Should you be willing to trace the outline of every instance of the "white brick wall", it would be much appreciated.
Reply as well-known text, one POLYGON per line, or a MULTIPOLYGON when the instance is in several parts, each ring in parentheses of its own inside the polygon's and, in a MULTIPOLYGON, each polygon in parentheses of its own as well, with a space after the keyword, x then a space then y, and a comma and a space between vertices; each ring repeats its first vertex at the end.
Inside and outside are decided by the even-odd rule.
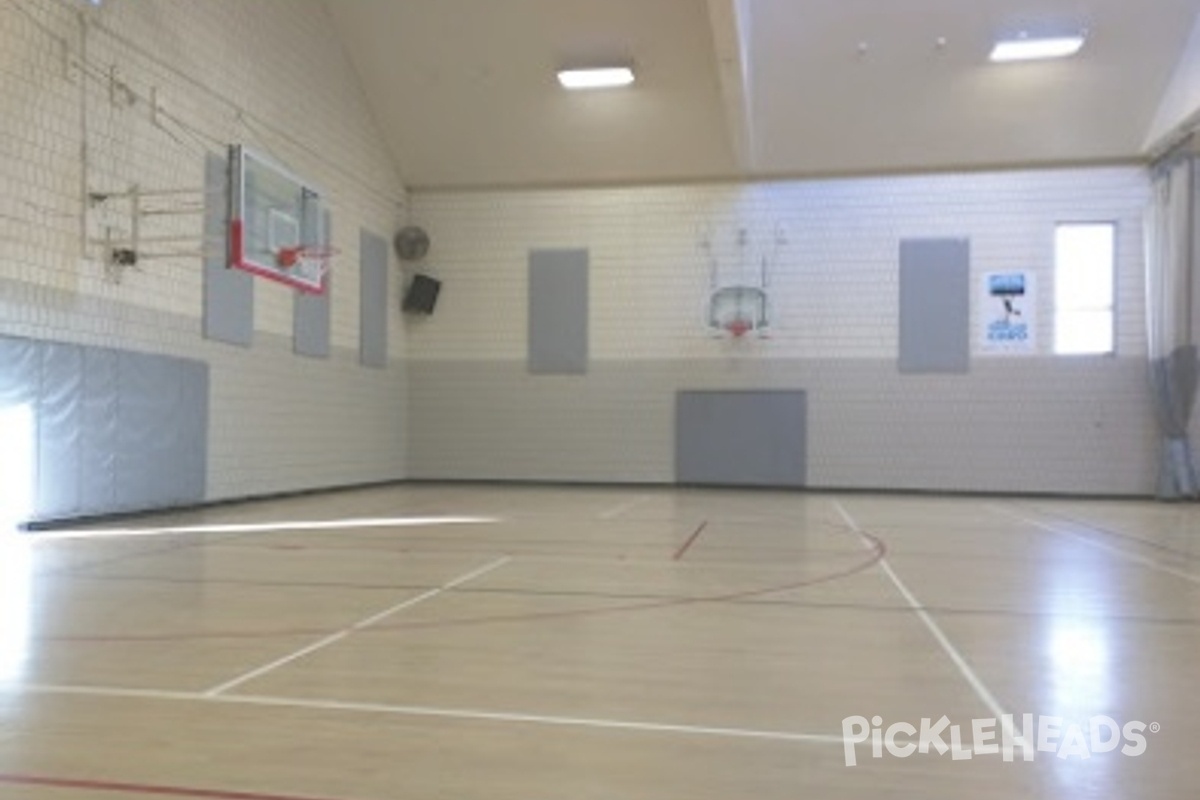
POLYGON ((1148 197, 1147 177, 1141 168, 1125 167, 738 184, 565 190, 419 193, 412 199, 415 217, 429 228, 434 242, 431 259, 445 285, 436 315, 409 327, 411 444, 410 472, 422 477, 672 481, 672 403, 676 389, 712 387, 792 387, 810 391, 810 480, 813 485, 840 487, 1119 493, 1147 492, 1153 481, 1153 422, 1144 380, 1142 212, 1148 197), (970 237, 974 276, 997 269, 1032 269, 1040 279, 1039 354, 1025 358, 987 358, 976 344, 970 376, 898 376, 898 241, 912 237, 970 237), (1061 359, 1053 356, 1053 233, 1057 222, 1111 220, 1118 224, 1118 357, 1061 359), (528 249, 555 246, 591 249, 591 374, 581 378, 535 378, 525 375, 528 249), (699 245, 706 226, 727 237, 743 226, 767 239, 778 222, 790 240, 771 273, 777 321, 770 340, 732 343, 711 338, 701 323, 709 272, 699 245))
MULTIPOLYGON (((308 0, 108 0, 97 10, 69 0, 22 0, 0 6, 0 333, 197 357, 211 364, 212 384, 209 495, 219 498, 403 477, 404 330, 396 302, 391 302, 391 368, 381 371, 358 368, 358 247, 360 226, 387 236, 402 215, 403 189, 321 2, 308 0), (271 156, 323 189, 333 215, 333 242, 340 250, 334 278, 331 361, 309 361, 290 354, 293 297, 290 289, 260 280, 255 287, 256 343, 250 351, 201 340, 200 216, 162 217, 143 224, 142 236, 178 236, 178 242, 144 246, 144 250, 189 250, 187 257, 148 261, 110 281, 96 247, 81 252, 82 141, 86 130, 88 153, 87 184, 94 191, 189 189, 177 203, 200 203, 205 153, 239 141, 271 156), (154 94, 164 112, 155 123, 148 99, 154 94), (113 90, 109 75, 129 90, 113 90)), ((92 207, 86 216, 89 237, 128 232, 127 209, 115 202, 92 207)))
POLYGON ((1119 349, 1122 356, 1141 357, 1144 349, 1141 215, 1149 194, 1144 170, 1133 168, 986 173, 699 186, 470 193, 419 193, 413 200, 414 213, 430 230, 436 245, 433 260, 448 283, 435 319, 412 327, 414 359, 524 358, 527 253, 530 247, 589 247, 592 260, 592 358, 707 358, 735 351, 707 338, 701 322, 710 273, 699 243, 709 228, 723 241, 745 226, 758 241, 768 241, 777 222, 789 239, 771 273, 777 321, 770 340, 742 344, 735 352, 758 356, 798 358, 894 358, 897 346, 897 253, 902 237, 970 237, 973 273, 1022 268, 1036 271, 1041 289, 1041 355, 1052 351, 1054 225, 1062 221, 1116 221, 1119 226, 1119 349))
MULTIPOLYGON (((391 302, 392 366, 383 372, 358 368, 358 229, 363 225, 385 236, 396 226, 403 190, 322 6, 313 0, 113 0, 86 14, 87 36, 71 0, 20 0, 0 7, 0 333, 168 353, 206 360, 212 369, 209 494, 216 498, 397 478, 428 477, 666 481, 672 478, 671 402, 677 388, 790 386, 810 390, 810 475, 814 485, 1141 493, 1152 485, 1154 435, 1142 375, 1141 210, 1147 197, 1146 177, 1135 167, 744 184, 425 194, 415 199, 415 217, 433 233, 432 270, 446 282, 435 316, 404 322, 391 302), (200 266, 198 257, 153 261, 111 283, 94 254, 80 258, 82 101, 85 95, 90 189, 201 187, 203 152, 237 140, 263 151, 325 189, 333 211, 335 244, 340 248, 333 298, 334 359, 312 362, 290 355, 291 293, 261 280, 256 286, 256 344, 248 351, 205 342, 199 336, 200 266), (967 378, 903 379, 895 376, 897 241, 916 236, 970 236, 974 271, 1022 267, 1040 272, 1042 354, 1033 359, 979 359, 967 378), (1050 356, 1053 225, 1059 220, 1101 220, 1119 223, 1119 357, 1062 361, 1050 356), (586 246, 592 250, 592 374, 581 379, 534 379, 525 374, 526 258, 529 247, 586 246), (707 226, 720 238, 743 226, 764 235, 778 222, 791 240, 773 270, 777 322, 772 340, 734 344, 709 338, 701 323, 709 273, 698 245, 707 226), (155 126, 145 101, 153 90, 169 117, 155 126), (110 90, 110 73, 131 90, 133 102, 110 90)), ((198 238, 199 219, 175 218, 143 233, 198 238)), ((118 208, 88 213, 89 235, 126 224, 118 208)))

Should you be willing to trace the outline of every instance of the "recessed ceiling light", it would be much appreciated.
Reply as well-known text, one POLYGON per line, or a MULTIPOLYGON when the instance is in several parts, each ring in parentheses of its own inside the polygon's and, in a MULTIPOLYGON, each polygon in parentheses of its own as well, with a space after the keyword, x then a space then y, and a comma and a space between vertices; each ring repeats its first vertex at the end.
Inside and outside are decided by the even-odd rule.
POLYGON ((571 90, 609 88, 627 86, 633 83, 635 79, 632 69, 628 67, 608 67, 606 68, 578 69, 566 69, 558 71, 558 80, 563 87, 571 90))
POLYGON ((997 41, 990 57, 993 62, 1006 62, 1049 59, 1070 57, 1079 52, 1085 41, 1082 35, 1037 38, 1022 36, 1018 38, 997 41))

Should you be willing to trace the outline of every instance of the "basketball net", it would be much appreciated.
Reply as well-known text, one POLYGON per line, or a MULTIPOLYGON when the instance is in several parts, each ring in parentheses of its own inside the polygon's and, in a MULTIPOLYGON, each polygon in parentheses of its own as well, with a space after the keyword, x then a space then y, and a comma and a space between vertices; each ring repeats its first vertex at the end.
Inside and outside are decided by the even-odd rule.
POLYGON ((727 332, 735 339, 739 339, 752 329, 752 325, 749 321, 739 318, 735 318, 727 322, 724 327, 727 332))
POLYGON ((334 248, 327 246, 310 246, 285 247, 279 250, 276 257, 276 261, 279 268, 285 270, 293 270, 314 281, 323 281, 330 269, 330 264, 332 257, 337 254, 334 248))

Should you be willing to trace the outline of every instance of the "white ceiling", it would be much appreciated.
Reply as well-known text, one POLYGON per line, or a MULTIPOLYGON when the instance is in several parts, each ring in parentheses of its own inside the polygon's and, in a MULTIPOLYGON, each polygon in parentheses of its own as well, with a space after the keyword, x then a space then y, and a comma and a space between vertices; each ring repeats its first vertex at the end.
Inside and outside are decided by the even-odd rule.
POLYGON ((365 0, 326 3, 358 72, 405 181, 412 187, 535 185, 860 173, 1127 160, 1143 155, 1151 130, 1163 127, 1161 108, 1170 94, 1178 123, 1193 114, 1187 78, 1188 40, 1200 11, 1200 0, 365 0), (1087 29, 1088 45, 1074 60, 995 66, 986 57, 997 35, 1087 29), (632 89, 570 94, 557 87, 557 67, 632 61, 639 79, 632 89))

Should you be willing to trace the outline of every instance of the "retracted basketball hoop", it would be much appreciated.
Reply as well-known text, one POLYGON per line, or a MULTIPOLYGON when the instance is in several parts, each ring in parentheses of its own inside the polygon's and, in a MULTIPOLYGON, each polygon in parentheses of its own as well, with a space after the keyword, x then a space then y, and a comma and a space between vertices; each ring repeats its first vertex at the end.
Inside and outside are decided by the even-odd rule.
POLYGON ((740 227, 731 237, 719 238, 707 230, 699 245, 709 260, 710 282, 708 299, 705 311, 705 323, 715 336, 744 341, 746 334, 753 332, 756 338, 766 338, 772 321, 769 281, 769 268, 778 259, 778 253, 786 241, 782 228, 777 225, 772 236, 755 238, 747 227, 740 227))

